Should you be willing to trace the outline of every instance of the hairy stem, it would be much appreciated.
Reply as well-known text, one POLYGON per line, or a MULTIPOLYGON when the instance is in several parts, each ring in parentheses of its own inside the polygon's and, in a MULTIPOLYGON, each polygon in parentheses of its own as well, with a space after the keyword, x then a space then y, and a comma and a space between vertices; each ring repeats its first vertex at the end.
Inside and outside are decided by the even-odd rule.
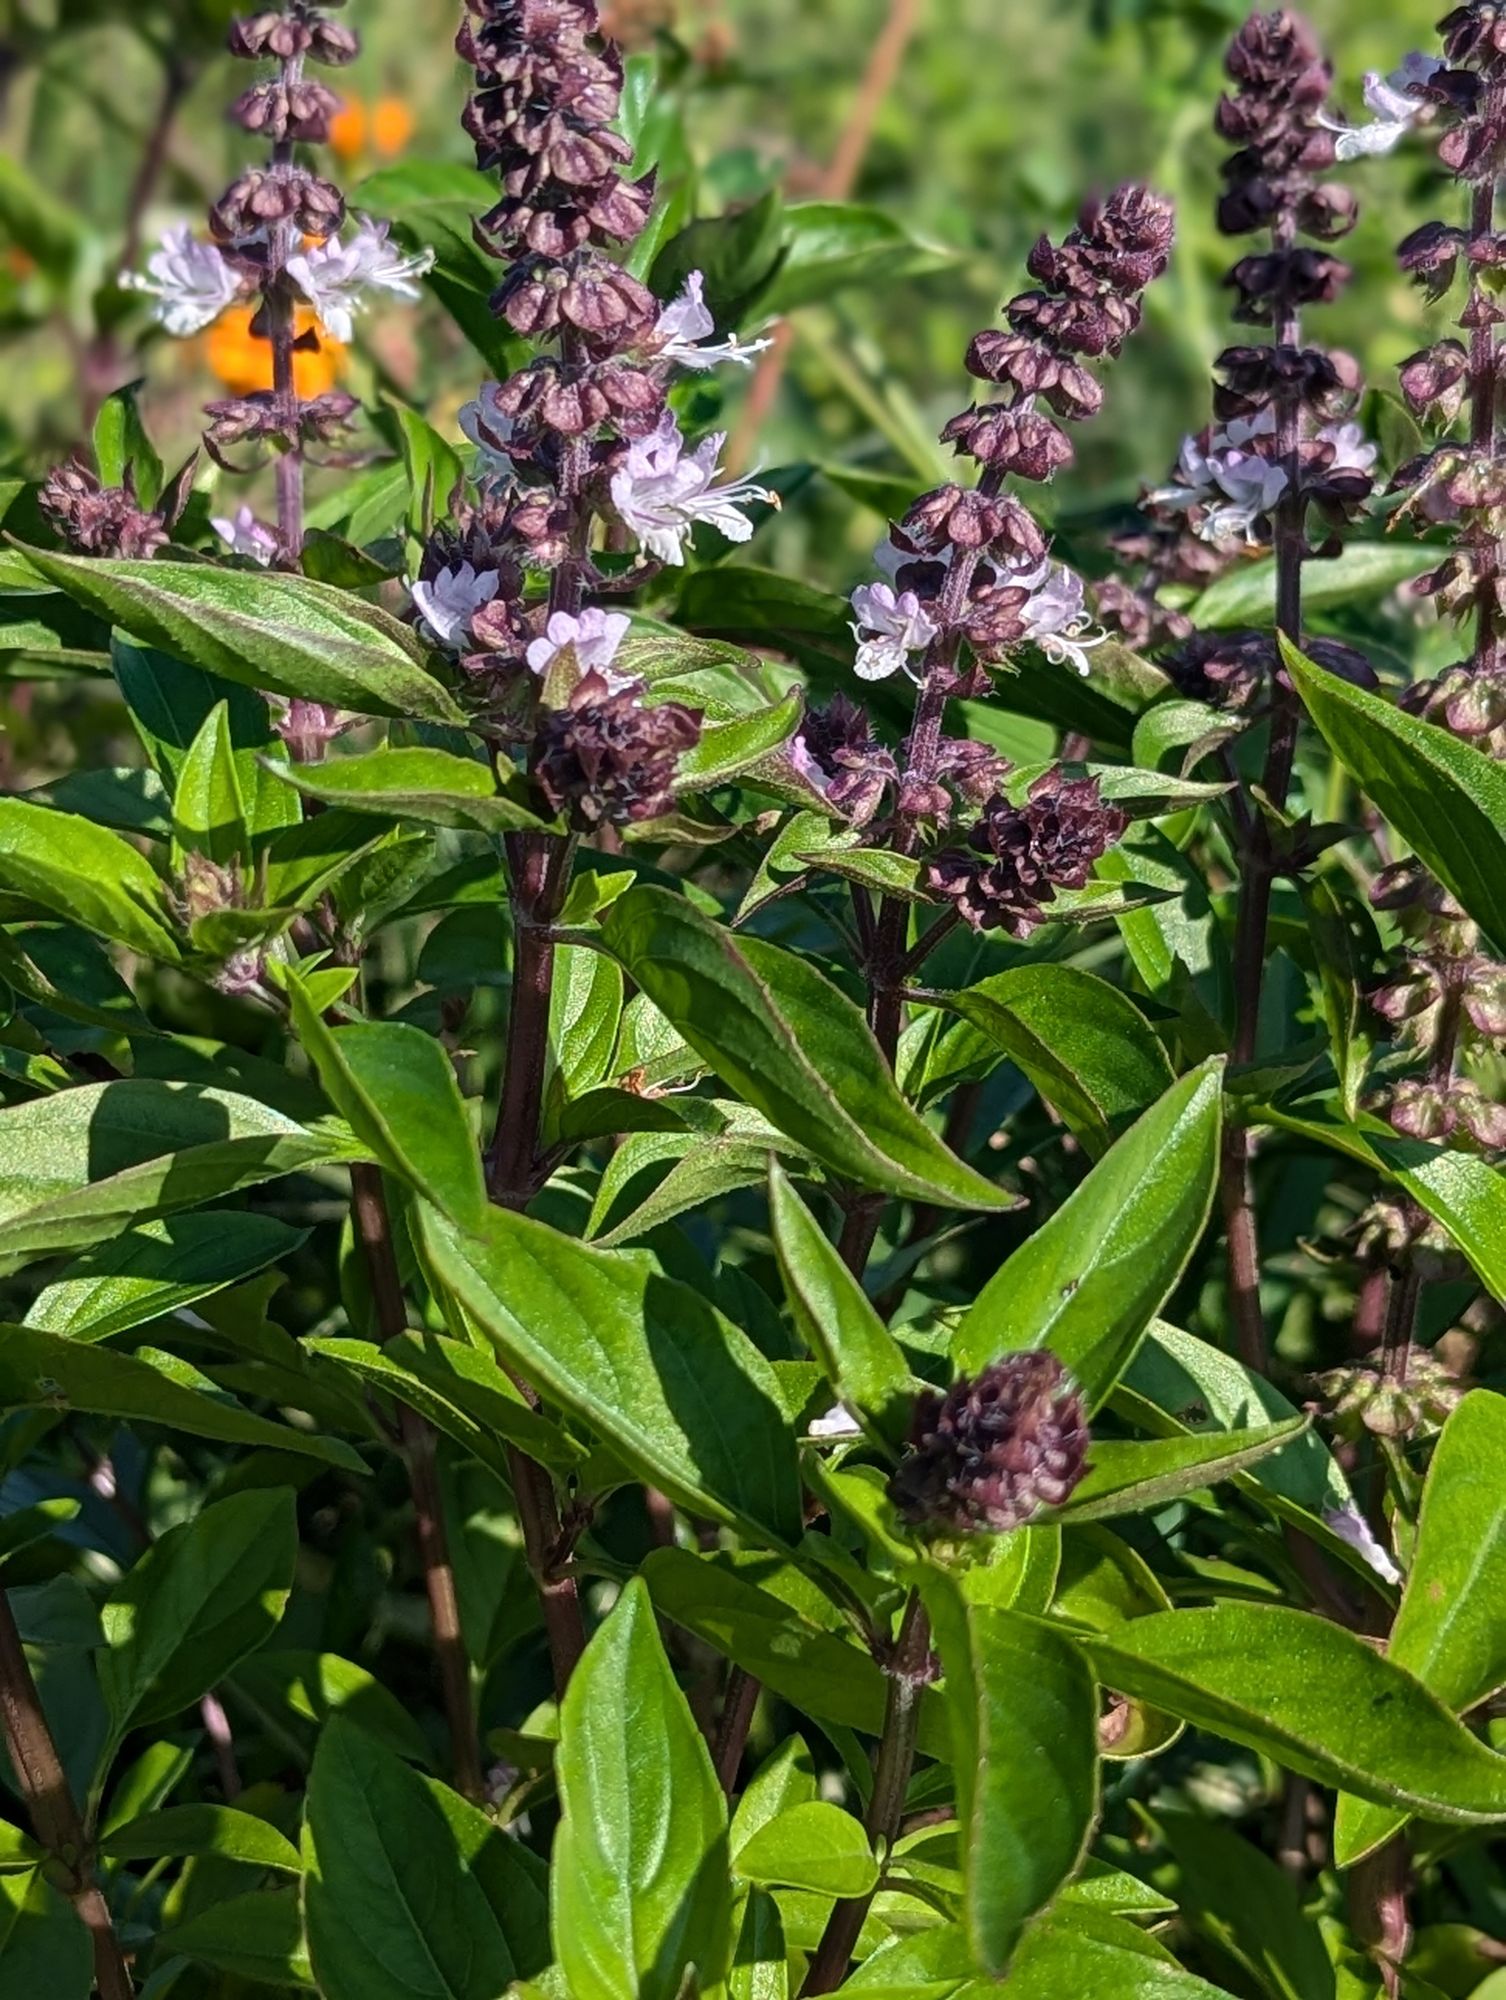
MULTIPOLYGON (((917 1594, 912 1591, 906 1604, 889 1672, 884 1726, 875 1762, 873 1788, 864 1824, 872 1843, 887 1855, 899 1834, 916 1751, 921 1693, 926 1683, 930 1643, 930 1624, 917 1594)), ((866 1896, 839 1901, 833 1908, 802 1988, 802 1996, 832 1992, 842 1983, 873 1898, 873 1891, 866 1896)))
MULTIPOLYGON (((467 1657, 461 1628, 455 1580, 449 1553, 433 1429, 406 1405, 400 1405, 400 1436, 415 1507, 417 1540, 424 1575, 457 1789, 475 1802, 483 1797, 483 1784, 467 1657)), ((407 1312, 393 1238, 390 1212, 379 1168, 361 1162, 351 1167, 353 1224, 364 1255, 379 1334, 384 1343, 407 1330, 407 1312)))
POLYGON ((0 1717, 13 1773, 27 1807, 35 1837, 66 1872, 65 1890, 89 1933, 93 1950, 95 1987, 101 2000, 132 2000, 133 1986, 103 1892, 95 1880, 89 1843, 36 1688, 7 1592, 0 1588, 0 1717))
MULTIPOLYGON (((1239 1354, 1248 1366, 1263 1370, 1269 1365, 1268 1339, 1259 1294, 1260 1254, 1253 1182, 1253 1141, 1249 1128, 1233 1124, 1226 1130, 1222 1149, 1220 1187, 1228 1247, 1230 1304, 1239 1354)), ((1231 1059, 1236 1065, 1252 1062, 1257 1049, 1272 890, 1276 871, 1269 826, 1258 812, 1246 819, 1234 957, 1236 1020, 1231 1059)), ((1276 451, 1288 479, 1273 516, 1277 631, 1299 646, 1302 638, 1302 568, 1305 552, 1305 507, 1301 493, 1302 406, 1298 391, 1286 388, 1276 398, 1276 451)), ((1277 679, 1272 689, 1272 715, 1262 782, 1264 793, 1276 812, 1284 808, 1290 788, 1301 709, 1294 690, 1277 679)), ((1277 312, 1272 342, 1295 348, 1302 338, 1298 312, 1288 303, 1277 312)), ((1289 249, 1295 232, 1290 223, 1272 233, 1276 250, 1289 249)))
POLYGON ((734 1665, 728 1676, 713 1749, 713 1761, 719 1781, 729 1798, 733 1793, 761 1687, 758 1679, 741 1667, 734 1665))
MULTIPOLYGON (((1477 451, 1495 450, 1500 361, 1493 326, 1477 268, 1471 266, 1470 316, 1476 323, 1470 327, 1469 354, 1471 444, 1477 451)), ((1483 574, 1476 601, 1476 625, 1473 660, 1476 671, 1494 666, 1499 644, 1494 583, 1494 562, 1483 564, 1483 574)), ((1495 180, 1485 179, 1473 192, 1471 210, 1471 235, 1474 241, 1486 241, 1494 234, 1496 191, 1495 180)))

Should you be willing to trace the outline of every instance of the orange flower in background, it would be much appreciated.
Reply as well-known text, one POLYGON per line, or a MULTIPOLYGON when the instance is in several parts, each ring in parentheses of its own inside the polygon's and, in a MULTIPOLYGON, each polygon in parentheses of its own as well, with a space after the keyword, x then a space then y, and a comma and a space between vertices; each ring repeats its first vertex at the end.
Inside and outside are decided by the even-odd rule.
POLYGON ((414 134, 416 123, 412 109, 402 97, 385 95, 368 104, 353 96, 345 98, 329 124, 329 143, 339 159, 347 164, 357 161, 369 153, 380 159, 393 160, 405 151, 414 134))
MULTIPOLYGON (((204 347, 208 368, 232 395, 245 395, 273 388, 271 347, 268 341, 250 332, 255 307, 238 307, 224 313, 205 336, 204 347)), ((294 356, 294 384, 300 399, 310 399, 329 391, 343 371, 346 349, 321 333, 318 351, 298 350, 294 356)), ((299 335, 318 325, 311 310, 299 308, 295 322, 299 335)))

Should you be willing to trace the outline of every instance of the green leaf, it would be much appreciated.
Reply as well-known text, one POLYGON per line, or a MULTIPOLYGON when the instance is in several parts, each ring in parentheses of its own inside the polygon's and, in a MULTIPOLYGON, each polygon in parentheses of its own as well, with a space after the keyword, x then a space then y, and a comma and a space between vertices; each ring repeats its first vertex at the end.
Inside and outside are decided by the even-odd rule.
POLYGON ((270 1891, 253 1891, 217 1900, 160 1934, 156 1947, 164 1962, 179 1955, 259 1985, 284 1993, 288 1988, 312 1989, 314 1982, 305 1945, 297 1890, 292 1887, 270 1891))
POLYGON ((647 1253, 597 1251, 528 1218, 492 1208, 473 1235, 460 1235, 429 1208, 422 1211, 422 1243, 435 1274, 523 1377, 610 1444, 633 1470, 693 1512, 706 1513, 759 1539, 793 1544, 800 1536, 801 1518, 796 1449, 770 1366, 743 1333, 689 1287, 664 1277, 647 1253))
POLYGON ((457 1835, 454 1813, 473 1814, 483 1835, 491 1830, 484 1816, 457 1798, 442 1802, 425 1780, 364 1732, 338 1717, 320 1735, 308 1789, 304 1909, 310 1959, 324 2000, 410 2000, 417 1993, 439 2000, 496 2000, 521 1972, 479 1877, 470 1839, 457 1835))
MULTIPOLYGON (((1477 1388, 1450 1415, 1436 1447, 1424 1488, 1412 1563, 1386 1651, 1388 1659, 1416 1676, 1444 1705, 1456 1713, 1468 1711, 1506 1682, 1506 1492, 1500 1472, 1506 1463, 1506 1397, 1477 1388)), ((1341 1797, 1334 1830, 1338 1865, 1348 1868, 1397 1830, 1406 1816, 1341 1797)))
POLYGON ((237 778, 250 826, 259 837, 299 822, 299 801, 267 766, 263 759, 286 761, 286 753, 274 728, 267 703, 254 689, 209 673, 153 649, 137 646, 118 631, 111 639, 111 665, 132 720, 152 763, 170 794, 176 790, 188 752, 216 707, 224 703, 237 778))
POLYGON ((755 1887, 747 1896, 728 1983, 731 2000, 790 2000, 790 1962, 779 1906, 772 1895, 755 1887))
POLYGON ((1000 1210, 1016 1203, 957 1159, 907 1105, 862 1014, 838 989, 795 955, 750 937, 735 943, 727 931, 668 890, 638 885, 611 907, 603 921, 603 938, 631 976, 687 1041, 743 1099, 824 1164, 858 1183, 950 1207, 1000 1210))
POLYGON ((333 1653, 265 1649, 241 1662, 233 1679, 237 1695, 277 1721, 283 1732, 311 1739, 335 1717, 363 1731, 401 1757, 426 1765, 432 1758, 423 1729, 398 1698, 367 1670, 333 1653))
POLYGON ((96 467, 103 487, 122 486, 128 469, 131 473, 136 494, 143 506, 153 508, 161 491, 164 467, 147 433, 141 416, 137 394, 143 383, 132 382, 113 392, 101 405, 95 419, 92 438, 96 467))
POLYGON ((145 1361, 29 1327, 0 1325, 0 1406, 100 1415, 133 1423, 156 1424, 194 1436, 300 1454, 352 1471, 365 1472, 364 1462, 349 1445, 252 1414, 225 1398, 208 1395, 174 1380, 145 1361))
POLYGON ((790 206, 784 217, 786 253, 771 283, 757 298, 759 313, 781 314, 828 297, 853 284, 878 291, 899 281, 943 269, 956 261, 955 250, 917 240, 885 208, 844 201, 814 201, 790 206))
POLYGON ((490 834, 544 827, 549 822, 498 793, 492 773, 484 763, 445 751, 423 747, 392 747, 329 760, 316 765, 277 767, 277 775, 305 795, 354 812, 490 834))
POLYGON ((21 161, 9 153, 0 155, 0 225, 9 241, 28 254, 52 281, 60 283, 71 274, 92 238, 86 224, 70 205, 40 182, 21 161))
POLYGON ((1402 1137, 1376 1115, 1362 1111, 1352 1123, 1333 1115, 1331 1105, 1288 1111, 1274 1104, 1249 1108, 1248 1115, 1357 1159, 1389 1176, 1449 1231, 1494 1297, 1506 1303, 1506 1175, 1483 1159, 1447 1147, 1402 1137))
POLYGON ((223 868, 250 858, 251 841, 226 703, 220 703, 209 713, 180 767, 173 799, 173 839, 177 852, 199 854, 223 868))
POLYGON ((769 1171, 769 1207, 778 1262, 793 1320, 807 1348, 820 1359, 835 1393, 850 1409, 871 1423, 881 1439, 896 1446, 904 1441, 913 1402, 911 1372, 903 1352, 777 1163, 771 1160, 769 1171))
POLYGON ((719 325, 725 326, 740 314, 777 268, 783 249, 783 211, 780 191, 773 186, 753 204, 719 217, 694 220, 662 247, 653 263, 648 282, 655 295, 665 301, 679 291, 690 272, 702 272, 707 303, 719 325))
POLYGON ((0 1110, 0 1268, 11 1268, 42 1252, 78 1248, 117 1233, 124 1223, 204 1204, 236 1189, 293 1172, 339 1155, 344 1145, 334 1134, 314 1133, 250 1097, 229 1091, 141 1079, 75 1087, 0 1110))
POLYGON ((180 956, 169 918, 163 885, 151 865, 122 835, 77 815, 34 804, 16 797, 0 799, 0 888, 149 957, 173 961, 180 956))
POLYGON ((291 1254, 308 1234, 266 1215, 219 1211, 179 1215, 130 1228, 81 1256, 38 1294, 27 1314, 26 1324, 83 1341, 100 1341, 172 1312, 233 1285, 291 1254))
POLYGON ((958 1073, 973 1074, 987 1051, 1012 1061, 1076 1131, 1097 1158, 1129 1121, 1165 1092, 1175 1079, 1162 1046, 1132 1001, 1104 980, 1070 965, 1045 964, 1010 968, 961 991, 930 995, 935 1004, 961 1017, 961 1024, 941 1036, 927 1069, 944 1079, 958 1073))
MULTIPOLYGON (((710 1557, 677 1548, 653 1549, 640 1569, 660 1613, 686 1629, 802 1711, 823 1722, 880 1735, 886 1706, 887 1680, 870 1653, 813 1624, 780 1598, 710 1557)), ((921 1746, 930 1755, 946 1757, 950 1740, 942 1697, 928 1688, 921 1701, 921 1746)))
POLYGON ((82 1502, 69 1496, 40 1501, 28 1507, 19 1508, 0 1517, 0 1562, 46 1538, 76 1518, 81 1510, 82 1502))
MULTIPOLYGON (((1010 1974, 1010 2000, 1105 2000, 1230 2000, 1227 1992, 1182 1969, 1155 1941, 1125 1920, 1074 1904, 1048 1913, 1025 1939, 1010 1974)), ((978 1984, 965 1989, 966 2000, 988 2000, 994 1989, 978 1984)))
POLYGON ((228 1806, 204 1803, 171 1807, 142 1815, 107 1835, 100 1843, 101 1854, 114 1861, 209 1854, 257 1867, 299 1873, 303 1867, 296 1848, 269 1822, 228 1806))
POLYGON ((1283 640, 1283 657, 1309 713, 1335 754, 1391 822, 1498 946, 1506 948, 1506 773, 1497 762, 1439 726, 1407 714, 1380 697, 1327 673, 1283 640))
POLYGON ((1347 1117, 1357 1116, 1374 1038, 1368 1029, 1365 989, 1369 982, 1377 938, 1373 921, 1354 889, 1341 887, 1342 877, 1301 879, 1299 886, 1318 974, 1319 989, 1341 1101, 1347 1117))
POLYGON ((284 976, 297 1036, 314 1062, 326 1096, 379 1163, 465 1229, 478 1226, 488 1207, 478 1149, 450 1057, 440 1041, 408 1024, 361 1022, 333 1029, 325 1023, 304 982, 289 970, 284 976))
POLYGON ((736 1873, 753 1883, 801 1888, 837 1897, 853 1898, 867 1895, 877 1886, 880 1871, 862 1822, 832 1804, 817 1800, 794 1805, 762 1825, 738 1851, 736 1873))
POLYGON ((804 693, 797 686, 781 701, 742 718, 706 726, 696 744, 682 754, 676 767, 675 793, 706 790, 735 780, 788 740, 799 725, 804 711, 804 693))
MULTIPOLYGON (((1214 1433, 1225 1437, 1261 1418, 1278 1426, 1298 1417, 1293 1405, 1264 1377, 1218 1348, 1161 1320, 1153 1321, 1114 1392, 1113 1407, 1139 1427, 1168 1436, 1214 1433)), ((1250 1478, 1261 1489, 1316 1517, 1354 1505, 1352 1491, 1339 1465, 1312 1427, 1294 1429, 1287 1443, 1252 1467, 1250 1478)))
POLYGON ((232 681, 292 698, 318 700, 365 715, 402 716, 458 725, 466 718, 454 699, 423 664, 423 650, 408 627, 387 613, 335 587, 287 572, 226 570, 206 563, 114 560, 26 550, 27 560, 58 587, 101 618, 118 624, 150 645, 232 681))
POLYGON ((1238 1431, 1170 1439, 1149 1443, 1109 1440, 1093 1445, 1086 1475, 1059 1511, 1063 1519, 1075 1522, 1100 1520, 1127 1513, 1149 1510, 1183 1494, 1202 1490, 1247 1470, 1285 1446, 1309 1426, 1305 1418, 1296 1416, 1284 1423, 1238 1431))
POLYGON ((417 412, 389 397, 385 406, 390 411, 398 429, 410 488, 408 518, 409 532, 420 538, 427 537, 436 521, 448 515, 450 498, 462 479, 462 463, 456 450, 417 412))
POLYGON ((643 1580, 634 1578, 588 1646, 562 1702, 555 1772, 562 1807, 551 1880, 554 1947, 574 2000, 677 2000, 692 1972, 698 1990, 710 1992, 727 1973, 731 1949, 726 1805, 702 1734, 668 1666, 643 1580))
POLYGON ((1318 1782, 1439 1820, 1476 1825, 1506 1817, 1506 1759, 1491 1752, 1413 1677, 1350 1632, 1318 1617, 1281 1606, 1230 1604, 1152 1614, 1116 1628, 1112 1635, 1079 1639, 1103 1683, 1259 1752, 1318 1782))
POLYGON ((817 1781, 810 1748, 799 1734, 789 1736, 765 1758, 738 1797, 730 1828, 730 1848, 734 1867, 743 1846, 758 1830, 794 1806, 809 1803, 817 1798, 817 1781))
MULTIPOLYGON (((1379 599, 1400 583, 1405 583, 1438 564, 1439 556, 1435 545, 1391 542, 1352 543, 1337 559, 1313 565, 1304 581, 1303 602, 1310 610, 1379 599)), ((1188 615, 1199 628, 1271 624, 1275 615, 1275 560, 1269 558, 1253 563, 1239 563, 1212 584, 1188 609, 1188 615)))
POLYGON ((944 1669, 947 1706, 951 1718, 968 1932, 978 1969, 999 1978, 1005 1973, 1026 1928, 1076 1872, 1086 1852, 1098 1809, 1098 1701, 1092 1675, 1072 1645, 1057 1632, 1005 1610, 969 1601, 940 1573, 923 1587, 944 1669))
POLYGON ((9 1994, 47 1995, 47 2000, 88 2000, 94 1989, 91 1936, 72 1905, 39 1869, 21 1873, 0 1873, 0 1989, 9 1994))
POLYGON ((146 1550, 112 1592, 101 1613, 108 1649, 97 1668, 118 1742, 126 1728, 172 1717, 193 1704, 249 1653, 266 1642, 277 1625, 290 1592, 297 1553, 295 1496, 289 1487, 243 1493, 211 1504, 192 1520, 171 1529, 146 1550))
POLYGON ((1011 1256, 983 1289, 956 1333, 953 1358, 964 1372, 974 1373, 1006 1352, 1048 1346, 1076 1378, 1092 1411, 1106 1397, 1131 1357, 1145 1328, 1179 1279, 1207 1222, 1218 1170, 1222 1065, 1211 1060, 1179 1081, 1121 1137, 1056 1213, 1011 1256))
POLYGON ((1302 1890, 1287 1872, 1252 1843, 1207 1816, 1158 1810, 1155 1823, 1177 1859, 1179 1899, 1184 1910, 1276 2000, 1335 2000, 1334 1972, 1319 1927, 1303 1908, 1302 1890))
POLYGON ((489 1352, 430 1333, 407 1332, 380 1345, 346 1337, 306 1337, 302 1344, 308 1351, 355 1372, 363 1381, 409 1405, 506 1481, 512 1476, 501 1440, 516 1445, 538 1462, 567 1469, 579 1463, 586 1453, 528 1405, 489 1352))

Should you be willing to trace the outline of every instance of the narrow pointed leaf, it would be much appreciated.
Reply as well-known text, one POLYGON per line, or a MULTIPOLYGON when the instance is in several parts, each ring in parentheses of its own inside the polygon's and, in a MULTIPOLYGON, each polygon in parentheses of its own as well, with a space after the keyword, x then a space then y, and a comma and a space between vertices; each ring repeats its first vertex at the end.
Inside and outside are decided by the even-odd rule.
POLYGON ((969 1601, 942 1576, 924 1590, 945 1672, 946 1700, 952 1723, 967 1927, 977 1967, 996 1978, 1004 1975, 1029 1923, 1042 1912, 1080 1866, 1098 1813, 1097 1696, 1092 1674, 1070 1642, 1050 1628, 1001 1609, 969 1601))
POLYGON ((310 766, 274 766, 275 773, 305 796, 355 812, 490 834, 547 826, 547 821, 498 792, 491 770, 481 762, 431 747, 399 746, 329 760, 310 766))
POLYGON ((640 1475, 688 1508, 741 1528, 760 1540, 792 1543, 799 1539, 801 1518, 796 1449, 769 1364, 743 1333, 689 1287, 666 1278, 646 1252, 594 1250, 534 1220, 492 1207, 475 1234, 461 1234, 430 1208, 422 1212, 423 1243, 433 1273, 523 1377, 608 1443, 640 1475))
POLYGON ((163 885, 149 862, 121 834, 78 815, 12 798, 0 799, 0 889, 145 955, 172 962, 180 956, 171 927, 163 885))
POLYGON ((1288 1444, 1307 1427, 1307 1420, 1298 1416, 1280 1424, 1237 1431, 1164 1440, 1148 1443, 1111 1440, 1092 1446, 1087 1474, 1059 1511, 1062 1519, 1077 1523, 1146 1510, 1187 1493, 1202 1490, 1245 1471, 1288 1444))
POLYGON ((769 1177, 770 1213, 778 1262, 795 1325, 807 1347, 821 1360, 837 1396, 894 1446, 904 1442, 913 1396, 910 1368, 900 1347, 777 1163, 771 1163, 769 1177))
POLYGON ((989 1281, 958 1329, 953 1352, 959 1367, 970 1374, 1009 1351, 1049 1347, 1075 1376, 1092 1409, 1104 1399, 1131 1357, 1142 1334, 1180 1277, 1207 1222, 1218 1170, 1222 1064, 1212 1060, 1179 1081, 1119 1139, 1070 1197, 989 1281))
MULTIPOLYGON (((1478 1388, 1465 1397, 1446 1422, 1428 1471, 1411 1567, 1387 1647, 1387 1658, 1412 1673, 1453 1712, 1466 1712, 1506 1683, 1506 1482, 1506 1397, 1478 1388)), ((1347 1796, 1339 1801, 1335 1832, 1336 1858, 1346 1867, 1374 1849, 1403 1823, 1404 1816, 1347 1796)))
POLYGON ((1391 702, 1328 673, 1283 640, 1287 668, 1314 721, 1336 755, 1385 815, 1500 948, 1506 948, 1506 772, 1500 764, 1442 727, 1406 713, 1391 702))
POLYGON ((424 667, 422 649, 410 629, 389 614, 335 587, 286 572, 228 570, 205 563, 114 560, 26 550, 27 559, 48 581, 98 616, 162 651, 231 680, 287 697, 326 702, 365 715, 408 717, 459 725, 466 719, 451 693, 424 667))
POLYGON ((665 1658, 647 1589, 635 1578, 586 1650, 562 1702, 555 1772, 562 1807, 551 1881, 555 1952, 572 1993, 598 2000, 678 2000, 691 1974, 699 1991, 711 1992, 728 1971, 731 1947, 726 1804, 705 1742, 665 1658))
POLYGON ((906 1104, 859 1009, 817 971, 792 954, 753 938, 738 939, 668 890, 640 885, 610 908, 603 922, 604 940, 640 987, 687 1041, 741 1097, 817 1159, 854 1182, 946 1206, 995 1210, 1015 1206, 1014 1198, 985 1180, 953 1155, 906 1104))
POLYGON ((1418 1680, 1347 1630, 1316 1616, 1282 1607, 1228 1602, 1208 1609, 1181 1609, 1129 1621, 1110 1634, 1080 1640, 1102 1682, 1257 1751, 1318 1782, 1440 1820, 1477 1825, 1506 1817, 1506 1759, 1485 1747, 1418 1680))

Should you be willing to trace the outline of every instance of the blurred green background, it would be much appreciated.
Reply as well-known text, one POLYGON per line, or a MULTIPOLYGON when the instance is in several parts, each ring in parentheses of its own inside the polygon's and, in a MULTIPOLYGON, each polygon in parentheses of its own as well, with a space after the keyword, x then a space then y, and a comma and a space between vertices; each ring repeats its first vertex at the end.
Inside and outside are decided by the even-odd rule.
MULTIPOLYGON (((934 432, 968 397, 961 361, 967 338, 1021 282, 1020 259, 1040 229, 1060 230, 1085 192, 1144 176, 1178 199, 1180 238, 1174 272, 1152 291, 1147 328, 1110 374, 1107 412, 1079 435, 1080 461, 1046 499, 1063 517, 1101 518, 1163 475, 1182 433, 1207 419, 1209 360, 1231 335, 1220 274, 1238 251, 1211 228, 1220 149, 1210 129, 1223 47, 1244 9, 1182 0, 1040 5, 1021 0, 919 0, 912 34, 875 119, 853 191, 941 251, 926 274, 842 293, 800 311, 782 385, 751 452, 766 467, 818 460, 928 484, 944 463, 934 432)), ((168 223, 192 219, 255 149, 223 116, 248 73, 222 53, 223 0, 4 0, 0 298, 7 355, 0 387, 0 458, 35 471, 84 434, 88 397, 143 374, 147 417, 168 452, 193 444, 199 405, 248 366, 244 332, 173 344, 149 329, 138 301, 115 291, 133 183, 166 86, 180 96, 142 221, 148 248, 168 223), (37 255, 60 238, 66 258, 37 255)), ((778 183, 792 200, 814 194, 852 116, 868 55, 890 12, 889 0, 615 0, 603 11, 630 49, 657 51, 661 75, 683 113, 698 213, 714 214, 778 183)), ((457 121, 468 78, 451 50, 458 0, 356 0, 345 13, 366 44, 359 64, 332 77, 349 102, 340 130, 344 185, 398 158, 469 159, 457 121)), ((1360 355, 1372 383, 1391 388, 1395 363, 1424 338, 1424 307, 1394 271, 1393 243, 1428 214, 1452 214, 1457 196, 1422 148, 1353 169, 1365 213, 1347 248, 1357 281, 1313 332, 1360 355)), ((363 321, 358 353, 341 358, 351 388, 391 388, 444 424, 474 390, 481 366, 433 304, 363 321)), ((877 524, 876 511, 817 481, 760 539, 758 558, 836 584, 850 581, 877 524)), ((1361 76, 1433 41, 1432 8, 1407 0, 1381 10, 1326 0, 1309 10, 1333 54, 1338 102, 1359 117, 1361 76)), ((745 380, 706 392, 725 395, 732 428, 745 380)))

